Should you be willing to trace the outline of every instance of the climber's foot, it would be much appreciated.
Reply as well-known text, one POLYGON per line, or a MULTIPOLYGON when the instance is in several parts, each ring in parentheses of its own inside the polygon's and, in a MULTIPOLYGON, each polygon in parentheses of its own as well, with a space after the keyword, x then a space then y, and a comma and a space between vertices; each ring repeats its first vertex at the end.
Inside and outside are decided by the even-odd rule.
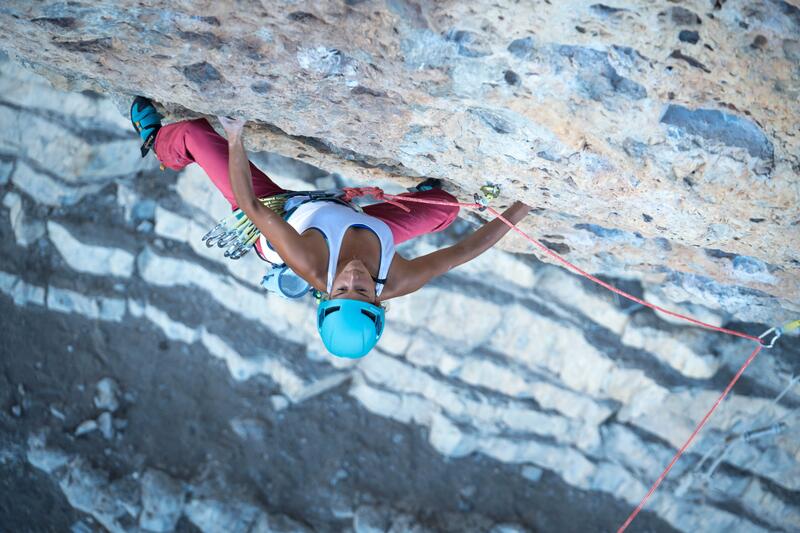
POLYGON ((130 114, 131 123, 139 135, 143 142, 141 149, 142 158, 146 155, 153 145, 155 141, 156 135, 161 126, 161 116, 156 109, 150 100, 142 96, 137 96, 134 100, 131 107, 130 114))
POLYGON ((443 185, 442 180, 435 178, 428 178, 417 185, 412 189, 409 190, 412 192, 422 192, 431 190, 436 189, 442 189, 443 185))

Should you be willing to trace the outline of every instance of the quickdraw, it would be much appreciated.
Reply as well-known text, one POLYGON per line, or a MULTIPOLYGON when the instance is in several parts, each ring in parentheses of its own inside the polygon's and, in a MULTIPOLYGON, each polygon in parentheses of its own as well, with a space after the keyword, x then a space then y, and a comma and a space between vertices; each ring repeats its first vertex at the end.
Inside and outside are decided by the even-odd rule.
MULTIPOLYGON (((224 256, 233 260, 238 260, 249 252, 261 236, 261 232, 240 208, 236 208, 201 238, 208 248, 216 246, 225 249, 224 256)), ((324 191, 303 191, 289 192, 258 199, 262 204, 282 217, 286 219, 302 204, 313 201, 329 201, 338 202, 357 209, 358 207, 343 199, 345 192, 340 190, 328 190, 324 191)))

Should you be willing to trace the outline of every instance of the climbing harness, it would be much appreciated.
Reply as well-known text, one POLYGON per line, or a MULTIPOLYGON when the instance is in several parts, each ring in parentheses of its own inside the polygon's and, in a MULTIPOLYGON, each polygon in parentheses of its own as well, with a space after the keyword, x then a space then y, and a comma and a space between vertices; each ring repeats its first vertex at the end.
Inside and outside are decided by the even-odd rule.
MULTIPOLYGON (((200 239, 209 247, 217 246, 226 250, 224 256, 234 260, 238 260, 250 251, 258 240, 261 234, 260 230, 249 219, 241 208, 235 208, 231 214, 221 220, 207 233, 200 239)), ((342 203, 351 207, 358 208, 342 198, 346 192, 338 190, 327 190, 325 191, 300 191, 283 193, 258 199, 262 204, 286 220, 301 205, 308 202, 327 201, 342 203)))
MULTIPOLYGON (((262 204, 287 220, 299 206, 309 202, 331 201, 343 204, 359 212, 364 212, 353 200, 357 198, 369 195, 409 212, 409 208, 401 203, 384 197, 383 191, 376 187, 351 188, 346 187, 340 189, 288 192, 258 199, 262 204)), ((231 214, 219 221, 217 225, 201 238, 208 248, 216 246, 225 249, 224 256, 233 260, 238 260, 254 248, 261 234, 257 228, 241 209, 237 208, 231 214)), ((310 292, 319 301, 322 294, 290 269, 285 263, 274 263, 268 260, 259 253, 260 258, 271 264, 260 285, 265 289, 288 299, 297 299, 310 292)), ((425 191, 441 187, 441 180, 429 178, 407 191, 414 192, 425 191)), ((487 195, 493 198, 499 194, 499 187, 491 186, 482 188, 487 195)), ((385 283, 386 279, 372 278, 377 283, 385 283)), ((267 240, 267 245, 272 248, 267 240)))
MULTIPOLYGON (((224 257, 234 260, 238 260, 254 248, 262 233, 240 208, 236 208, 201 238, 208 248, 216 246, 225 250, 224 257)), ((298 207, 309 202, 328 201, 341 203, 359 211, 358 206, 350 202, 346 190, 333 190, 288 192, 258 199, 263 205, 287 220, 298 207)), ((294 272, 284 263, 273 263, 259 253, 260 258, 271 265, 260 283, 262 288, 287 299, 298 299, 309 293, 319 301, 322 294, 294 272)), ((272 247, 267 240, 267 246, 272 247)))
POLYGON ((782 326, 771 328, 758 337, 734 330, 719 327, 667 309, 632 295, 592 275, 564 258, 521 230, 489 205, 489 200, 497 197, 499 191, 496 185, 488 184, 480 189, 484 197, 476 195, 473 204, 386 194, 378 188, 373 187, 360 189, 363 193, 358 195, 368 194, 387 201, 418 203, 435 205, 454 206, 486 212, 506 225, 513 231, 540 250, 571 270, 616 294, 641 305, 668 315, 708 329, 755 342, 756 346, 732 378, 729 383, 686 440, 637 506, 616 532, 621 533, 625 531, 666 477, 675 464, 694 440, 717 408, 728 395, 741 376, 763 348, 772 348, 781 334, 800 328, 800 320, 793 321, 782 326), (770 334, 774 335, 769 342, 764 341, 770 334))

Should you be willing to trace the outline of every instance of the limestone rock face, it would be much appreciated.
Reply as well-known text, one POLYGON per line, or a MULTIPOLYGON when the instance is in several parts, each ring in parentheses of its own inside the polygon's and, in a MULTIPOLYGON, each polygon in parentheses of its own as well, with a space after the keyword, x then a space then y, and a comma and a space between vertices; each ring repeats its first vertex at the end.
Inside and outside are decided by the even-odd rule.
MULTIPOLYGON (((392 178, 402 183, 425 176, 443 178, 466 200, 487 180, 502 185, 501 205, 520 199, 536 208, 522 227, 590 272, 644 280, 669 300, 699 303, 745 320, 779 322, 800 308, 798 207, 800 60, 800 9, 795 1, 769 0, 734 2, 632 0, 616 6, 572 0, 553 2, 416 2, 412 0, 240 3, 201 1, 177 4, 163 1, 28 2, 11 0, 0 11, 0 49, 65 87, 125 95, 144 94, 163 104, 172 116, 232 114, 253 120, 248 139, 251 148, 278 152, 357 179, 392 178)), ((525 250, 523 241, 508 237, 506 249, 525 250)))
MULTIPOLYGON (((616 531, 752 350, 751 343, 675 321, 627 301, 556 266, 494 248, 408 296, 391 301, 384 335, 371 355, 356 361, 329 357, 317 333, 314 298, 284 300, 258 286, 266 265, 252 253, 234 262, 200 239, 230 208, 200 167, 160 172, 155 158, 138 159, 138 141, 108 99, 94 93, 63 93, 19 65, 0 57, 0 110, 15 126, 40 116, 33 129, 0 128, 0 169, 7 169, 0 194, 0 487, 0 520, 6 531, 140 531, 265 532, 354 531, 427 532, 616 531), (118 154, 116 165, 103 165, 108 151, 118 154), (50 154, 72 154, 54 165, 50 154), (39 150, 22 141, 35 137, 39 150)), ((787 336, 758 356, 628 531, 735 532, 796 531, 800 518, 800 351, 796 336, 787 336)), ((299 162, 264 152, 250 154, 256 164, 283 186, 302 190, 354 184, 299 162)), ((453 243, 471 229, 469 220, 459 220, 447 229, 401 244, 400 253, 413 258, 453 243)), ((609 280, 668 308, 675 305, 636 281, 609 280)), ((721 313, 692 304, 687 311, 709 323, 728 324, 721 313)), ((767 328, 763 324, 737 323, 734 329, 757 334, 767 328)))

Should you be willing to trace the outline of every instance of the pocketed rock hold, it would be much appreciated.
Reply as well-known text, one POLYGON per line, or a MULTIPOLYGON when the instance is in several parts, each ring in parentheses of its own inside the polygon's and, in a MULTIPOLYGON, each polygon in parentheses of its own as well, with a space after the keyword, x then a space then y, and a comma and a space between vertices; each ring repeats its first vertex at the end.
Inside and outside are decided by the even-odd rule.
POLYGON ((662 123, 680 127, 688 133, 727 145, 746 149, 750 155, 766 160, 772 159, 774 155, 774 147, 771 141, 756 124, 745 118, 713 109, 690 109, 686 107, 672 104, 668 106, 661 119, 662 123))
POLYGON ((702 21, 697 14, 690 10, 680 6, 675 6, 671 8, 670 13, 672 21, 677 25, 682 26, 690 26, 702 24, 702 21))
POLYGON ((679 33, 678 37, 681 42, 685 42, 691 44, 696 44, 699 40, 699 33, 696 31, 687 30, 683 30, 679 33))
POLYGON ((757 35, 753 40, 750 46, 751 48, 761 50, 765 49, 767 47, 768 41, 766 37, 762 35, 757 35))
POLYGON ((204 61, 189 65, 182 68, 182 71, 187 80, 201 86, 222 80, 222 76, 214 66, 204 61))
POLYGON ((525 37, 513 41, 508 45, 507 50, 514 56, 519 59, 530 59, 533 57, 535 50, 534 45, 534 41, 532 37, 525 37))

